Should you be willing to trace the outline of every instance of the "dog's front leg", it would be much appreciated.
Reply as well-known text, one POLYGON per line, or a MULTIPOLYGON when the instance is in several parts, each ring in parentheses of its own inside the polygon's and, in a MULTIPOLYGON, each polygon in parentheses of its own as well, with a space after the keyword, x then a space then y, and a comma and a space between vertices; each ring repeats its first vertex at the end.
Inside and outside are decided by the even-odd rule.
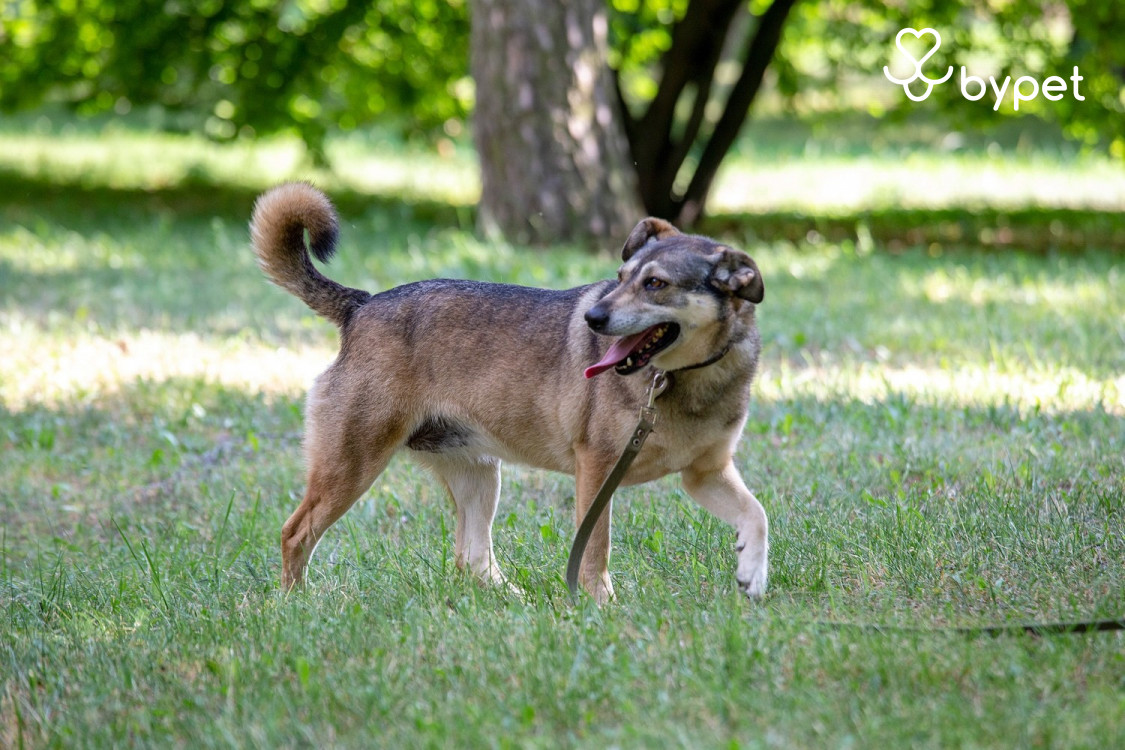
MULTIPOLYGON (((590 537, 584 552, 579 573, 579 581, 583 587, 600 606, 613 599, 614 592, 608 570, 612 508, 612 502, 603 512, 590 537)), ((576 528, 580 526, 602 483, 611 470, 615 459, 611 454, 608 458, 603 452, 589 446, 580 446, 575 450, 576 458, 576 528)))
POLYGON ((738 472, 729 458, 719 469, 706 467, 685 469, 681 474, 684 488, 698 503, 719 518, 735 527, 737 536, 736 550, 738 554, 736 579, 742 592, 751 598, 761 597, 766 591, 768 547, 768 523, 764 508, 747 488, 738 472))

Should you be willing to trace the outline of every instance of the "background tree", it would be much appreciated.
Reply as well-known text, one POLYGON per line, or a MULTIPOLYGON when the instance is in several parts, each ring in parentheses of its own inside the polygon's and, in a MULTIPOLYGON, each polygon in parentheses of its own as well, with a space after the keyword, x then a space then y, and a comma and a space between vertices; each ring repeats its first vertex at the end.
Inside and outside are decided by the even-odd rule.
POLYGON ((683 224, 693 224, 702 214, 706 199, 720 164, 738 136, 780 42, 781 33, 795 0, 748 4, 743 0, 692 0, 671 25, 659 21, 674 13, 675 4, 639 4, 631 0, 615 0, 617 54, 614 80, 619 103, 619 112, 627 135, 646 212, 683 224), (655 88, 638 115, 625 92, 624 78, 630 77, 633 91, 655 88), (737 72, 728 84, 716 79, 720 63, 729 63, 737 72), (661 29, 658 38, 645 40, 646 29, 661 29), (662 48, 657 65, 652 62, 656 50, 662 48))
POLYGON ((607 12, 602 0, 472 0, 471 70, 477 87, 473 130, 481 165, 482 192, 479 213, 484 226, 526 243, 625 236, 641 212, 607 65, 607 12))
POLYGON ((473 107, 474 89, 469 73, 470 45, 476 82, 476 133, 484 186, 482 218, 514 238, 534 242, 617 234, 642 211, 689 224, 701 217, 714 178, 764 84, 771 83, 795 112, 865 109, 873 119, 920 113, 957 127, 983 128, 1007 116, 1054 119, 1075 141, 1125 157, 1125 44, 1125 4, 1094 0, 916 0, 887 4, 873 0, 640 0, 474 0, 472 35, 464 0, 296 0, 278 5, 250 0, 86 0, 78 4, 25 0, 0 6, 0 108, 27 108, 46 101, 65 102, 87 112, 155 103, 219 140, 293 130, 322 162, 328 132, 391 120, 410 133, 427 133, 449 120, 462 120, 473 107), (988 102, 966 102, 951 85, 918 105, 881 77, 898 30, 906 26, 941 28, 945 44, 931 62, 935 69, 971 63, 978 75, 1051 75, 1081 68, 1085 101, 1033 102, 1014 113, 1009 100, 995 113, 988 102))

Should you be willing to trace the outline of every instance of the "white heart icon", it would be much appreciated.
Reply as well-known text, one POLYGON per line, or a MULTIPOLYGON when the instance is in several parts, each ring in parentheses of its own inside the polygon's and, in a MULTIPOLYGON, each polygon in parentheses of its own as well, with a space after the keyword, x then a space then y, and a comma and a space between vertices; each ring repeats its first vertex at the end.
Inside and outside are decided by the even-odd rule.
POLYGON ((921 30, 916 30, 912 28, 904 28, 897 33, 895 41, 896 46, 902 54, 915 62, 916 69, 920 70, 922 65, 938 50, 941 44, 941 38, 939 33, 935 30, 931 28, 925 28, 921 30), (929 49, 923 57, 919 59, 915 59, 912 53, 908 52, 902 45, 902 37, 908 32, 921 42, 922 37, 928 34, 932 34, 935 39, 933 46, 929 49))

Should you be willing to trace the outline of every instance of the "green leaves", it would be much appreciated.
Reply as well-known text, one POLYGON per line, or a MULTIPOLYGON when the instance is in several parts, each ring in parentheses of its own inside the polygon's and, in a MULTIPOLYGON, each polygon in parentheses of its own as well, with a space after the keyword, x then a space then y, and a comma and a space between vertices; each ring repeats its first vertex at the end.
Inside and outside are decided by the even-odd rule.
POLYGON ((348 130, 377 119, 395 118, 410 134, 434 131, 449 118, 463 118, 469 105, 464 85, 468 64, 468 18, 465 3, 386 1, 359 3, 327 2, 263 3, 253 0, 230 2, 168 3, 157 13, 147 0, 48 4, 25 2, 0 20, 0 44, 10 40, 0 61, 0 108, 9 110, 34 106, 48 99, 62 99, 84 112, 127 111, 133 106, 152 104, 192 113, 192 125, 221 140, 285 131, 297 132, 316 156, 323 158, 324 137, 330 129, 348 130))
POLYGON ((1121 4, 1084 0, 1070 0, 1063 5, 1042 0, 978 3, 956 1, 895 3, 830 1, 798 4, 774 64, 780 92, 800 111, 862 107, 877 117, 896 117, 921 110, 947 125, 972 130, 988 130, 1009 119, 1030 116, 1061 124, 1068 136, 1087 147, 1108 147, 1116 157, 1125 157, 1125 99, 1122 95, 1125 50, 1120 43, 1125 17, 1121 4), (930 27, 940 31, 943 45, 925 65, 930 76, 952 65, 956 74, 923 103, 912 102, 902 96, 886 96, 894 90, 880 82, 882 66, 892 62, 895 36, 904 27, 919 29, 930 27), (972 75, 1016 78, 1027 75, 1041 81, 1050 75, 1069 77, 1075 65, 1081 70, 1083 101, 1068 96, 1053 102, 1042 96, 1015 111, 1010 91, 999 111, 993 111, 991 92, 980 101, 968 101, 959 94, 957 83, 961 65, 972 75))

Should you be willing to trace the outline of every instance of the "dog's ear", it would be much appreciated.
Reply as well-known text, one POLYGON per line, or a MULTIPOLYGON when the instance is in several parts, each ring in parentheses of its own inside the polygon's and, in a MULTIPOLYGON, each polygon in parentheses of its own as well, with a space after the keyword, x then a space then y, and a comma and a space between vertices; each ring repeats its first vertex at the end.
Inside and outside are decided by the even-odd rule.
POLYGON ((724 247, 713 258, 713 269, 710 282, 713 287, 719 290, 757 304, 764 299, 764 283, 757 265, 746 252, 724 247))
POLYGON ((660 218, 650 217, 640 221, 631 232, 622 249, 622 260, 627 261, 638 250, 651 241, 677 235, 681 233, 670 223, 660 218))

